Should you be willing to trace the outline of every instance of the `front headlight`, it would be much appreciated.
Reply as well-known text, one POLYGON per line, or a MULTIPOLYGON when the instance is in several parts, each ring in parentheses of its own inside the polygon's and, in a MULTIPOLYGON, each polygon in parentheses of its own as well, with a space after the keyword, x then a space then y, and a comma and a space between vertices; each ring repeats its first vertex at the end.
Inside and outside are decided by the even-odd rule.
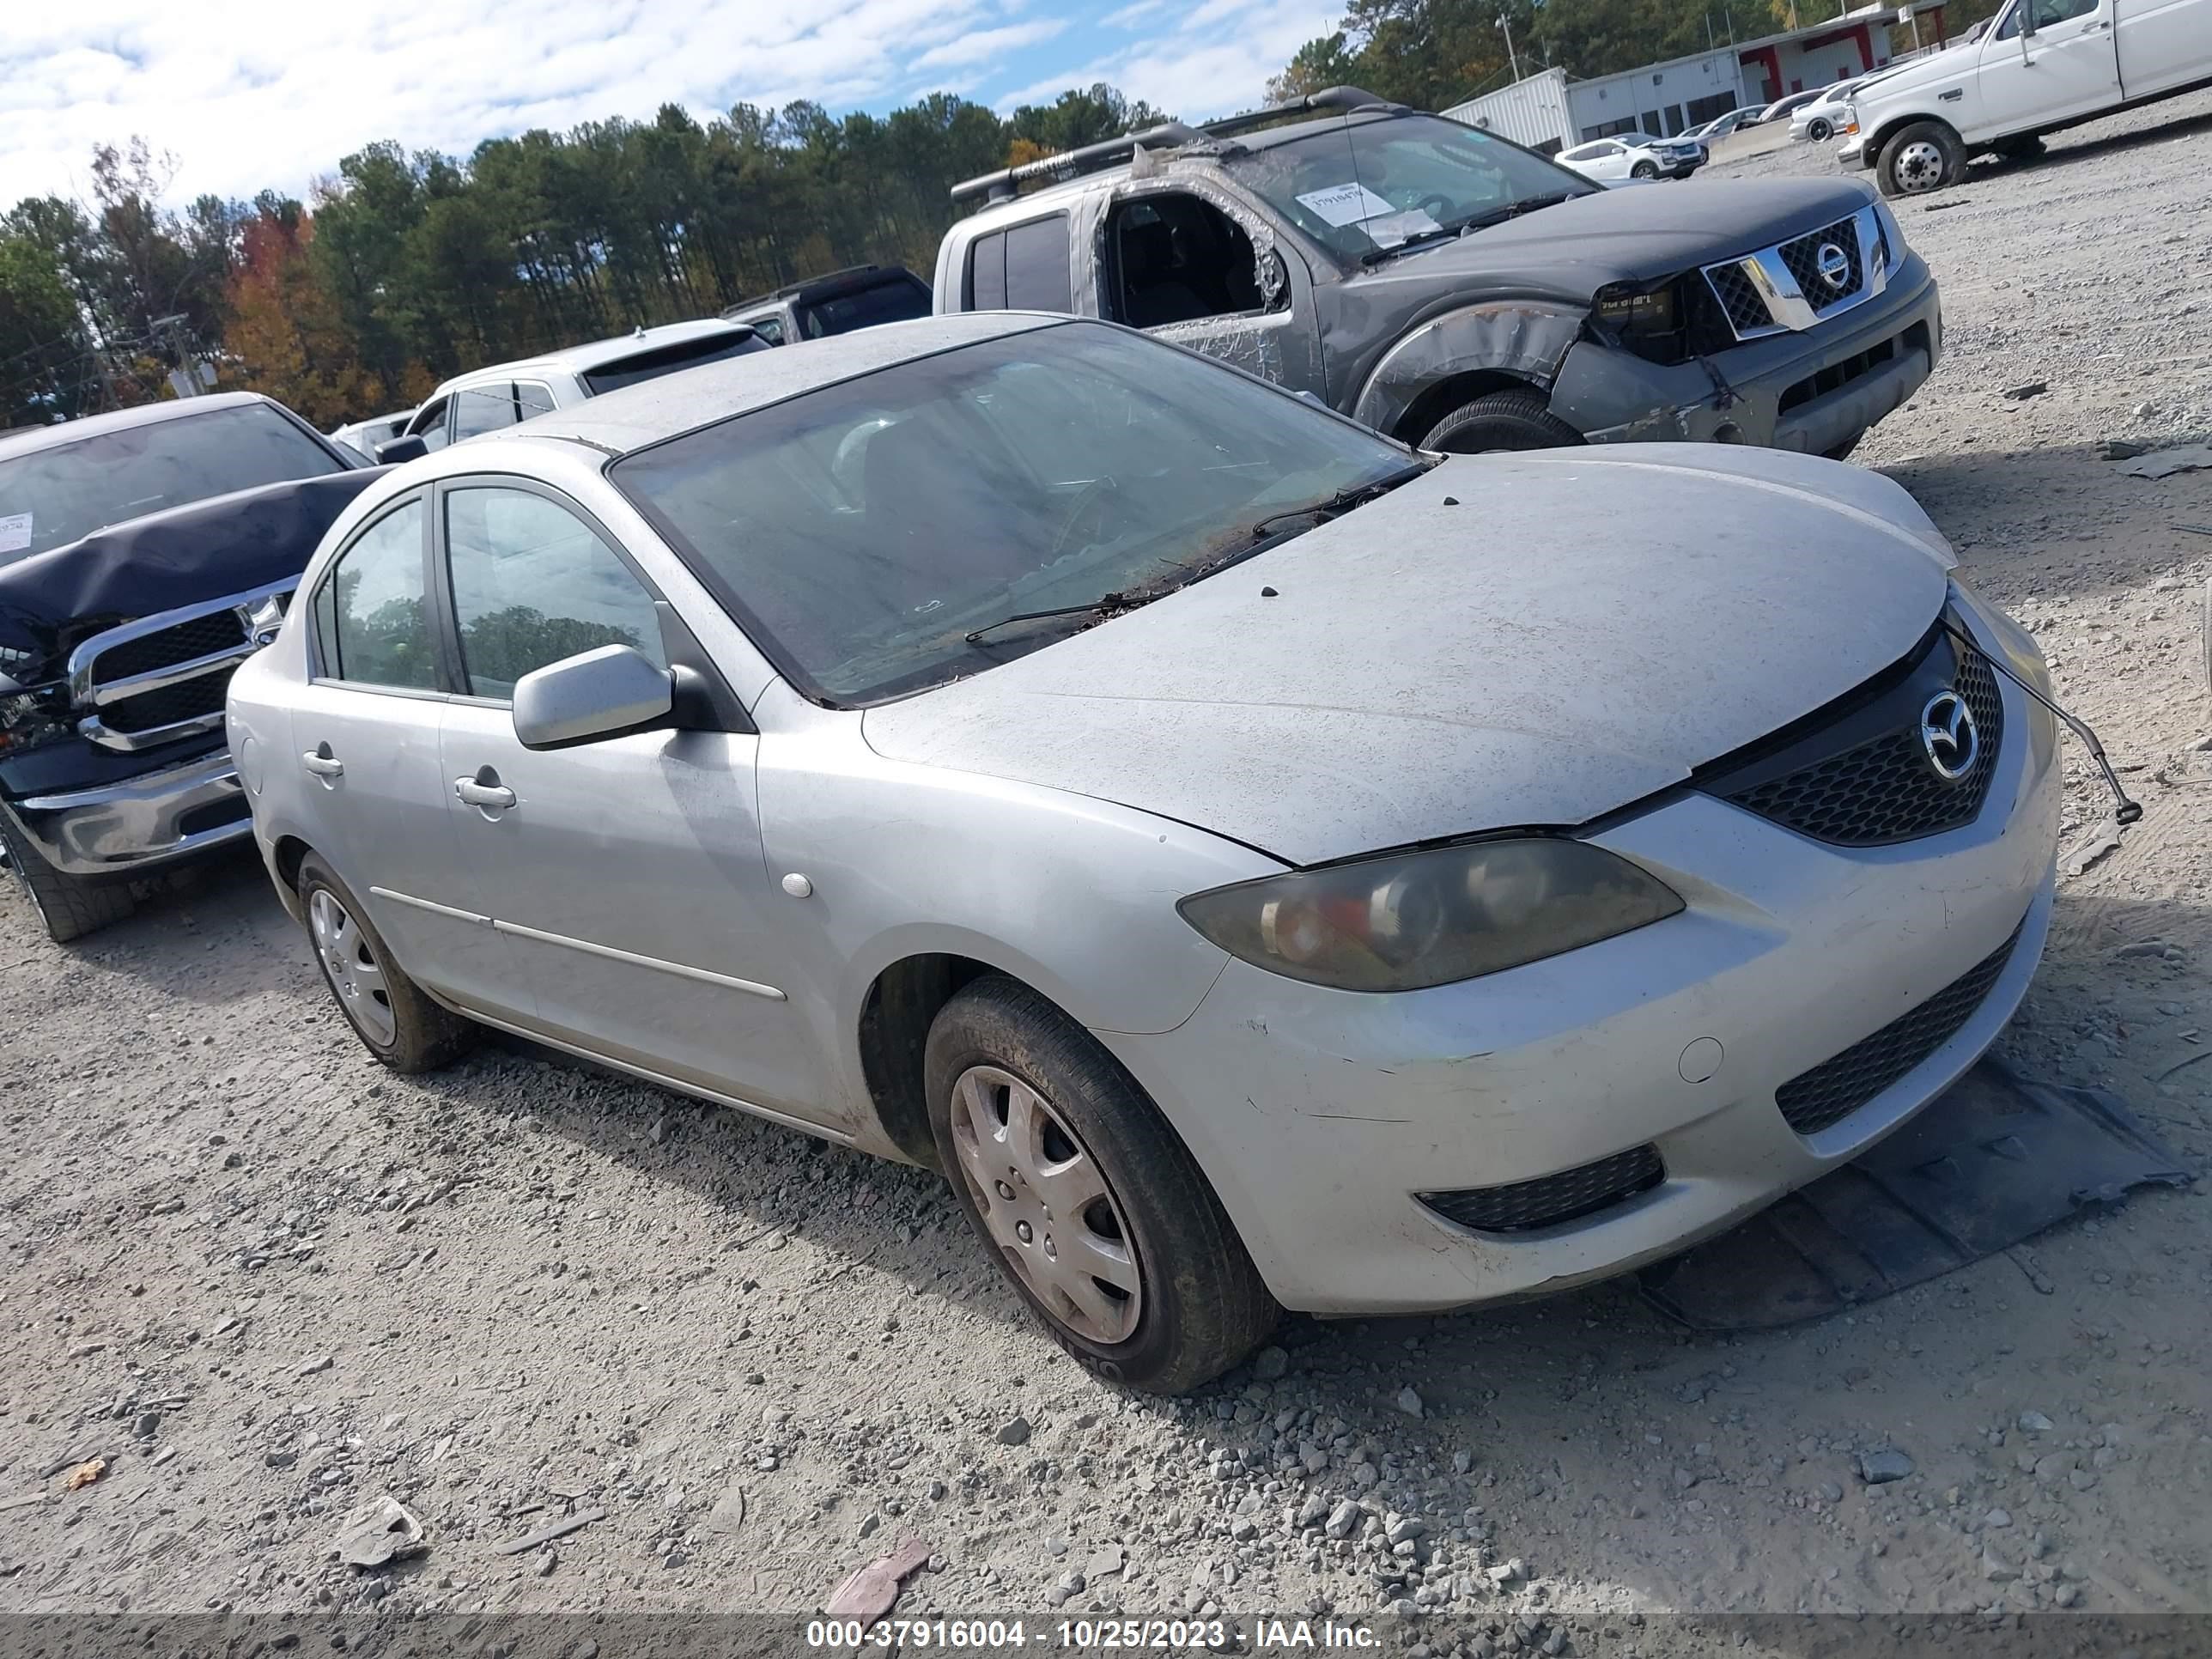
POLYGON ((1887 270, 1894 270, 1901 262, 1906 251, 1906 246, 1900 223, 1887 203, 1878 199, 1875 204, 1875 215, 1887 255, 1887 270))
POLYGON ((1177 907, 1186 920, 1210 940, 1249 963, 1306 982, 1359 993, 1407 991, 1466 980, 1538 960, 1638 928, 1682 911, 1683 901, 1663 884, 1632 863, 1587 842, 1554 837, 1519 837, 1394 854, 1263 878, 1193 895, 1177 907))

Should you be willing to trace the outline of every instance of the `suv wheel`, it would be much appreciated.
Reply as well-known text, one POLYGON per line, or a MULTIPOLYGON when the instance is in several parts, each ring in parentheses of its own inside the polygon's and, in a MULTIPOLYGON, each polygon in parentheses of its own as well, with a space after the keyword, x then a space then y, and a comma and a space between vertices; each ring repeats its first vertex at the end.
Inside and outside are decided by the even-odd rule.
POLYGON ((1632 178, 1647 180, 1656 178, 1657 171, 1656 165, 1649 161, 1639 161, 1632 167, 1632 178))
POLYGON ((936 1016, 926 1043, 925 1081, 936 1146, 961 1208, 1031 1310, 1066 1352, 1102 1377, 1152 1391, 1177 1394, 1209 1381, 1245 1357, 1273 1329, 1280 1314, 1204 1176, 1150 1100, 1096 1039, 1035 991, 1004 976, 988 975, 964 986, 936 1016))
POLYGON ((15 826, 5 810, 0 808, 0 849, 50 938, 57 943, 67 943, 130 916, 136 909, 136 900, 127 883, 89 881, 54 870, 15 826))
POLYGON ((1877 185, 1886 197, 1923 193, 1956 184, 1963 176, 1966 161, 1964 147, 1955 133, 1945 124, 1930 121, 1911 124, 1890 137, 1882 147, 1876 166, 1877 185))
POLYGON ((1551 412, 1546 398, 1532 390, 1497 392, 1474 398, 1439 420, 1419 442, 1423 449, 1455 453, 1534 449, 1578 445, 1583 441, 1581 433, 1551 412))
POLYGON ((316 961, 343 1013, 371 1054, 396 1073, 414 1073, 434 1069, 453 1060, 472 1042, 474 1027, 431 1000, 401 969, 351 894, 322 860, 311 854, 301 865, 297 885, 316 961))

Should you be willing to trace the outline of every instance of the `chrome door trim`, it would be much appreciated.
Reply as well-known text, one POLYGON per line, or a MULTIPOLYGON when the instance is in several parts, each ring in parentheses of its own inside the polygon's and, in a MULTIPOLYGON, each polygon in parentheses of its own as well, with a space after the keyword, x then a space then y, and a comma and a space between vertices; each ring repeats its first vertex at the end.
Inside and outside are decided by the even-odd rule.
POLYGON ((383 887, 373 885, 368 890, 372 896, 385 899, 428 913, 478 926, 493 927, 496 925, 489 916, 445 905, 383 887))
MULTIPOLYGON (((493 918, 490 924, 495 930, 538 942, 565 947, 623 963, 657 970, 780 1002, 787 1000, 786 994, 780 988, 702 969, 493 918)), ((746 1110, 762 1109, 747 1106, 746 1110)))
POLYGON ((530 1026, 489 1016, 459 1000, 431 991, 434 1000, 472 1020, 514 1036, 623 1073, 654 1085, 762 1118, 782 1127, 845 1146, 854 1146, 856 1137, 850 1132, 787 1114, 607 1055, 580 1044, 552 1036, 530 1026))

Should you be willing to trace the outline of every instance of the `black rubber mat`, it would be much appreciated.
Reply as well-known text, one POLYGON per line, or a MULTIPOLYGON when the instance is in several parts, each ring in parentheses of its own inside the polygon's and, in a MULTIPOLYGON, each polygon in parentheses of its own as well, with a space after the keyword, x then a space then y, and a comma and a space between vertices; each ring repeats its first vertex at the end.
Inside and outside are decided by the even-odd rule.
POLYGON ((2194 1176, 2110 1093, 2029 1082, 1995 1060, 1984 1060, 1914 1120, 1853 1163, 1799 1190, 1742 1225, 1642 1273, 1644 1294, 1662 1311, 1693 1328, 1719 1331, 1769 1328, 1840 1311, 1950 1272, 2025 1240, 2090 1206, 2116 1203, 2132 1188, 2147 1183, 2183 1185, 2194 1176))

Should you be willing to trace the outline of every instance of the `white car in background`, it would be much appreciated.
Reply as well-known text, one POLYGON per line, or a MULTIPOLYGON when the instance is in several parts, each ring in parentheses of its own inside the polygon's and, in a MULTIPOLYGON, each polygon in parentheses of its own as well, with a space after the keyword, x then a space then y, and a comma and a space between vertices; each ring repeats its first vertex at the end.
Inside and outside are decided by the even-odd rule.
POLYGON ((1845 110, 1850 100, 1864 81, 1863 77, 1858 80, 1842 82, 1824 91, 1820 96, 1799 107, 1792 115, 1789 131, 1791 140, 1825 143, 1845 125, 1845 110))
POLYGON ((1645 151, 1616 138, 1606 138, 1593 141, 1565 151, 1552 158, 1562 166, 1603 185, 1656 179, 1662 170, 1661 161, 1645 151))
POLYGON ((1759 117, 1761 123, 1771 123, 1786 115, 1791 115, 1808 104, 1826 95, 1829 88, 1824 87, 1788 94, 1765 106, 1759 117))
POLYGON ((375 446, 401 435, 416 410, 408 409, 343 425, 326 434, 333 441, 348 447, 372 461, 375 459, 375 446))

